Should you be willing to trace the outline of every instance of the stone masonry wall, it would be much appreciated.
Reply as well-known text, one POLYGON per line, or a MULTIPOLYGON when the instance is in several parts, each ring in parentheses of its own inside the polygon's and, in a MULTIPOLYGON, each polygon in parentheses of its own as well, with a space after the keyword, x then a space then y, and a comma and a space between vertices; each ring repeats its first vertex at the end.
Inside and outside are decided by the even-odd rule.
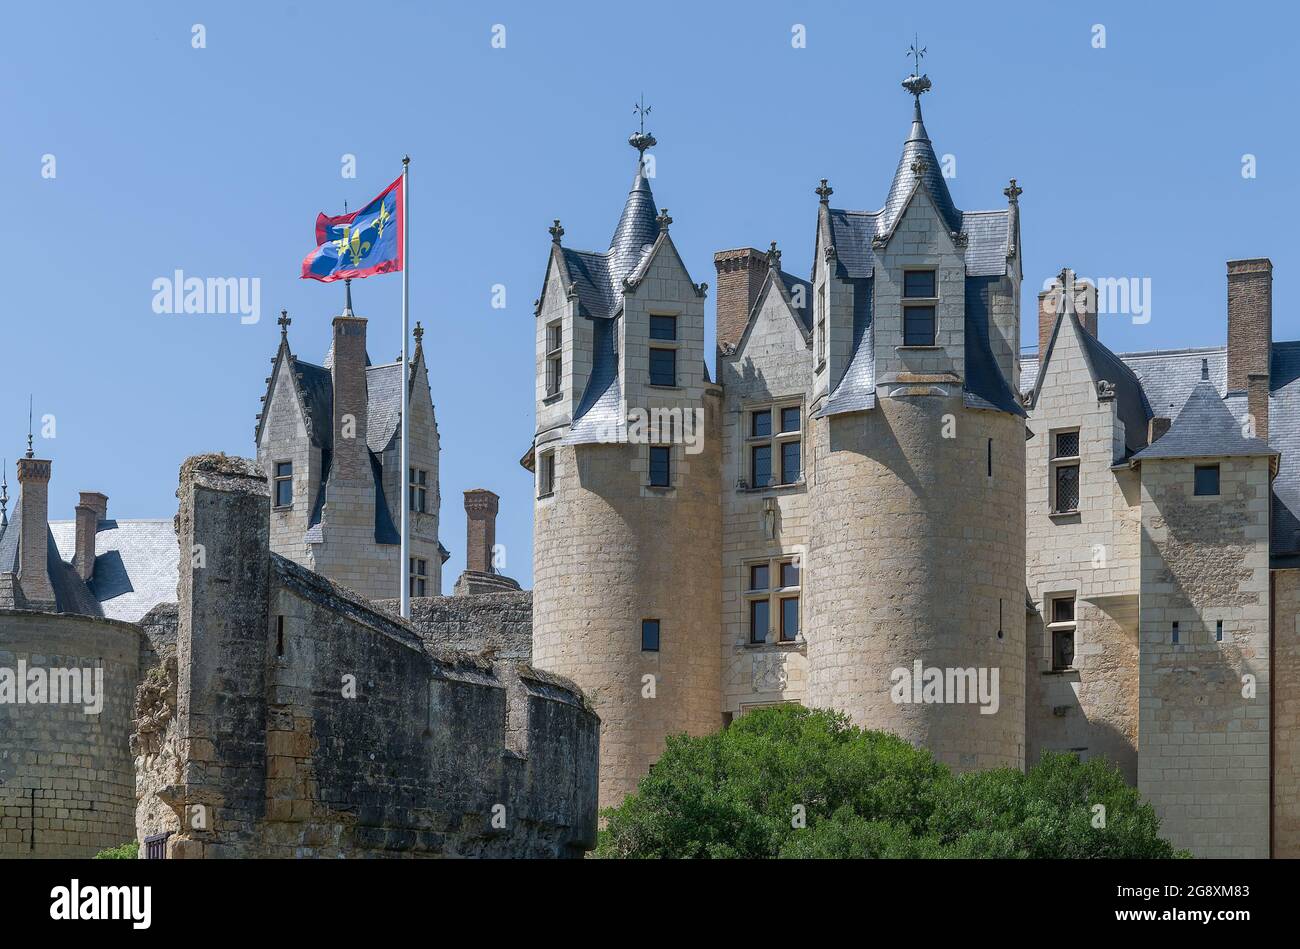
POLYGON ((103 707, 96 715, 81 704, 15 704, 8 695, 0 704, 0 858, 57 857, 83 858, 134 839, 134 784, 128 747, 142 638, 135 626, 110 620, 67 614, 0 611, 0 669, 15 671, 20 660, 30 669, 103 669, 103 707))
MULTIPOLYGON (((412 598, 410 624, 422 641, 431 647, 530 663, 532 650, 532 593, 527 591, 460 596, 412 598)), ((400 616, 398 600, 375 601, 375 607, 400 616)))
POLYGON ((140 769, 142 836, 173 829, 168 856, 577 856, 595 844, 598 720, 572 685, 512 661, 488 660, 426 646, 412 627, 326 579, 267 551, 265 480, 252 462, 216 455, 187 460, 181 474, 181 546, 199 543, 207 550, 207 566, 182 572, 175 721, 140 769))
POLYGON ((1142 595, 1140 625, 1139 791, 1153 804, 1162 822, 1162 835, 1200 857, 1268 857, 1269 848, 1269 590, 1268 535, 1269 465, 1267 457, 1220 459, 1220 496, 1193 496, 1193 459, 1149 460, 1142 464, 1142 595), (1172 622, 1179 622, 1179 643, 1172 643, 1172 622), (1216 641, 1216 622, 1223 620, 1223 641, 1216 641))
POLYGON ((1273 570, 1273 617, 1272 667, 1273 725, 1272 756, 1273 791, 1272 857, 1300 858, 1300 569, 1273 570))

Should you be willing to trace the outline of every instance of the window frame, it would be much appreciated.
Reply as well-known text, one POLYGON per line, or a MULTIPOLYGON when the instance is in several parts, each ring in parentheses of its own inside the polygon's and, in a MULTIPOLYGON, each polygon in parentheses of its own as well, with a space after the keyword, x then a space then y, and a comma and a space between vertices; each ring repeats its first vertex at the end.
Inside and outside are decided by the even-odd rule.
POLYGON ((1082 496, 1082 477, 1081 454, 1082 446, 1081 427, 1075 427, 1049 430, 1049 510, 1052 515, 1070 515, 1079 513, 1082 496), (1072 468, 1075 470, 1075 505, 1071 508, 1061 508, 1059 496, 1059 471, 1072 468), (1076 455, 1058 455, 1058 437, 1063 434, 1076 434, 1076 455))
POLYGON ((408 473, 408 508, 413 513, 428 514, 428 470, 414 467, 410 467, 408 473))
POLYGON ((427 596, 428 566, 428 560, 412 556, 408 558, 408 566, 409 596, 413 598, 427 596))
POLYGON ((545 396, 549 398, 559 394, 561 390, 562 369, 563 363, 563 323, 561 319, 548 323, 545 329, 546 335, 545 348, 545 363, 546 381, 545 396))
POLYGON ((554 448, 538 453, 538 499, 546 498, 553 496, 555 488, 555 475, 556 465, 554 448))
POLYGON ((1193 469, 1193 496, 1208 498, 1222 496, 1222 476, 1220 462, 1210 464, 1194 464, 1193 469), (1201 491, 1201 476, 1203 472, 1208 473, 1212 472, 1214 477, 1214 491, 1201 491))
POLYGON ((1057 672, 1077 671, 1075 663, 1078 653, 1078 595, 1073 591, 1047 595, 1045 603, 1044 627, 1048 635, 1050 671, 1057 672), (1070 635, 1070 658, 1068 664, 1062 665, 1058 662, 1057 636, 1070 635), (1055 620, 1057 603, 1071 603, 1071 619, 1059 621, 1055 620))
POLYGON ((273 491, 274 505, 275 509, 286 510, 292 508, 294 503, 293 493, 294 483, 293 459, 273 461, 273 491), (280 492, 287 484, 288 502, 281 503, 280 492), (281 474, 281 468, 288 466, 288 474, 281 474))
POLYGON ((804 407, 801 397, 791 397, 746 406, 742 412, 741 430, 743 434, 742 463, 744 485, 753 490, 764 490, 801 484, 804 480, 802 441, 804 432, 804 407), (799 468, 795 478, 788 478, 785 463, 785 446, 791 442, 799 444, 799 468), (758 484, 755 449, 768 448, 769 481, 764 484, 758 484), (754 434, 756 417, 766 415, 770 421, 768 434, 754 434), (798 411, 798 428, 786 430, 786 413, 790 410, 798 411))
POLYGON ((787 646, 802 643, 802 597, 803 567, 796 553, 779 553, 765 557, 746 560, 742 565, 744 643, 750 646, 776 645, 787 646), (763 640, 754 639, 754 618, 757 604, 762 604, 766 610, 766 628, 763 640), (795 601, 795 629, 791 635, 787 628, 785 604, 789 599, 795 601), (754 586, 755 568, 765 569, 767 586, 759 588, 754 586), (795 585, 786 585, 788 566, 795 571, 795 585))
POLYGON ((671 445, 650 445, 647 451, 647 486, 661 489, 673 487, 673 470, 672 449, 671 445), (657 455, 665 460, 665 479, 663 483, 657 483, 655 479, 656 459, 657 455))
POLYGON ((901 320, 900 327, 903 348, 935 348, 938 344, 939 314, 939 279, 937 267, 911 267, 904 269, 902 283, 900 288, 901 310, 901 320), (927 341, 921 342, 909 340, 909 318, 914 312, 929 310, 930 330, 927 341), (907 281, 909 274, 927 273, 931 275, 933 294, 929 296, 913 295, 908 293, 907 281))
POLYGON ((658 653, 661 651, 662 637, 662 629, 661 620, 657 618, 643 618, 641 622, 641 651, 658 653), (653 624, 654 634, 653 646, 647 646, 647 631, 650 624, 653 624))

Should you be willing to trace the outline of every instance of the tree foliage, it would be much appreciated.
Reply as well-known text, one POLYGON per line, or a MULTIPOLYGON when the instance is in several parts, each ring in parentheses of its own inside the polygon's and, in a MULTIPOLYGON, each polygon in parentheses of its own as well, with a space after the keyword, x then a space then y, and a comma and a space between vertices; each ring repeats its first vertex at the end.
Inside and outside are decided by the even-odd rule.
POLYGON ((1158 835, 1159 819, 1113 766, 1097 758, 1083 763, 1071 755, 1048 755, 1026 773, 1005 769, 954 775, 931 755, 890 734, 858 729, 843 714, 788 705, 753 711, 718 734, 703 737, 671 736, 662 757, 620 807, 608 809, 596 856, 618 858, 951 858, 1156 858, 1182 856, 1158 835))

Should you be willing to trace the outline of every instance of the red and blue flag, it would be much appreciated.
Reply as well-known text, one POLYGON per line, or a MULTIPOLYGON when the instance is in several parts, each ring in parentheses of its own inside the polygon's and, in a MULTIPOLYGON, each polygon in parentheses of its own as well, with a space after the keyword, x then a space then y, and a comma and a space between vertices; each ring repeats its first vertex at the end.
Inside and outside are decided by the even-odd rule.
POLYGON ((316 226, 317 248, 303 260, 301 277, 327 282, 342 279, 359 278, 403 270, 402 247, 402 194, 403 180, 400 176, 364 208, 337 216, 318 215, 316 226))

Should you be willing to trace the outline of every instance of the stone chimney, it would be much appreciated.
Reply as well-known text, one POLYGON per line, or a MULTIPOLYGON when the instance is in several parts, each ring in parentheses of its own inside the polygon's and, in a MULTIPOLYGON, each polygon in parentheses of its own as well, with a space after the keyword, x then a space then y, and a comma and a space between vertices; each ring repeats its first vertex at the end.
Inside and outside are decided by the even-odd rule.
POLYGON ((79 502, 75 509, 75 547, 73 565, 82 581, 88 581, 93 575, 96 552, 96 535, 99 522, 106 518, 107 496, 97 492, 81 492, 79 502))
POLYGON ((467 525, 466 570, 481 573, 494 573, 493 552, 495 545, 495 522, 499 507, 499 496, 489 490, 480 488, 464 492, 464 501, 467 525))
POLYGON ((1154 416, 1148 420, 1147 445, 1152 444, 1165 434, 1171 426, 1172 422, 1171 418, 1160 416, 1154 416))
POLYGON ((366 374, 366 319, 342 314, 333 320, 332 380, 333 386, 333 471, 336 476, 349 481, 367 481, 371 479, 367 444, 368 398, 366 374))
POLYGON ((51 474, 51 461, 33 458, 30 454, 17 462, 17 478, 21 488, 19 510, 21 519, 19 573, 19 581, 27 607, 36 610, 55 610, 55 597, 48 571, 48 484, 51 474))
POLYGON ((767 254, 754 248, 741 248, 715 252, 715 267, 717 272, 716 331, 718 348, 728 352, 737 345, 745 329, 749 315, 766 278, 769 267, 767 254))
POLYGON ((1227 261, 1228 328, 1227 335, 1227 392, 1248 392, 1250 374, 1268 375, 1270 367, 1272 320, 1272 263, 1266 258, 1227 261))

